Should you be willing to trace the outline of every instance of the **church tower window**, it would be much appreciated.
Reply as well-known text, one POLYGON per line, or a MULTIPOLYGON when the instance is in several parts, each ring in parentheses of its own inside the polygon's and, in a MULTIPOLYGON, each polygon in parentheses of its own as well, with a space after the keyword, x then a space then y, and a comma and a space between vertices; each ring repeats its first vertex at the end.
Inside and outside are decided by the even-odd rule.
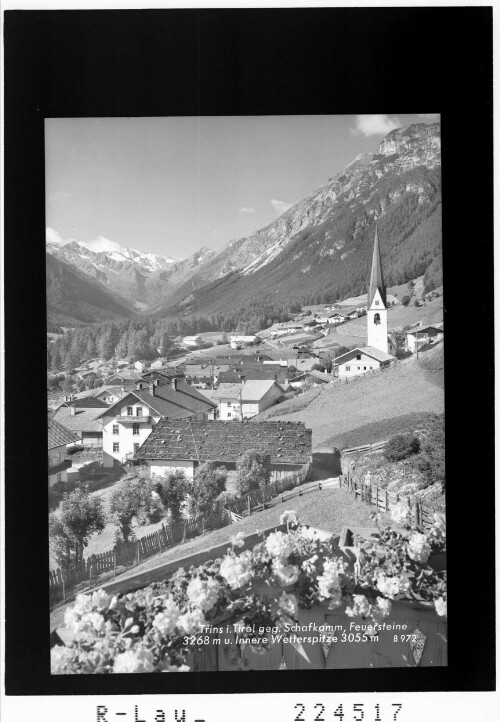
POLYGON ((377 312, 374 316, 374 322, 375 324, 379 324, 381 323, 380 314, 378 313, 377 312))

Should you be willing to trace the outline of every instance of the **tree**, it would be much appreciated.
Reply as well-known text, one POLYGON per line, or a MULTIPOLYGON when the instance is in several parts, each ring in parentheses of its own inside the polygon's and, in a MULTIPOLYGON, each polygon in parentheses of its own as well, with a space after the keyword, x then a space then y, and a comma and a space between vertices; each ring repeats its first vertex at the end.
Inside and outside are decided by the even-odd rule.
POLYGON ((261 489, 262 491, 269 484, 271 476, 271 458, 269 454, 263 454, 255 450, 248 450, 240 456, 237 462, 237 473, 236 488, 240 496, 245 496, 255 490, 261 489))
POLYGON ((410 296, 406 295, 401 300, 402 305, 406 306, 409 304, 410 300, 410 296))
POLYGON ((143 478, 126 479, 112 494, 110 500, 110 511, 112 519, 118 526, 116 537, 117 542, 127 542, 134 537, 132 526, 134 519, 140 525, 157 522, 164 516, 164 509, 158 494, 154 489, 151 480, 143 478))
POLYGON ((80 361, 79 357, 75 351, 70 350, 67 354, 65 358, 65 367, 68 373, 73 371, 80 361))
POLYGON ((226 490, 227 474, 226 468, 213 462, 206 462, 199 466, 195 473, 191 491, 194 503, 194 507, 197 512, 208 516, 215 509, 216 501, 220 494, 226 490))
POLYGON ((71 393, 73 389, 73 385, 74 381, 72 376, 68 375, 66 375, 63 381, 61 386, 62 390, 65 394, 69 394, 71 393))
POLYGON ((181 519, 181 508, 190 490, 190 486, 184 473, 181 469, 161 476, 152 476, 152 485, 154 490, 158 495, 165 510, 170 512, 172 521, 176 522, 181 519))
POLYGON ((73 562, 79 562, 83 557, 83 550, 93 533, 103 531, 106 521, 101 498, 95 496, 91 496, 87 490, 79 489, 64 496, 59 509, 59 515, 54 512, 49 517, 49 533, 53 542, 56 559, 61 566, 66 566, 73 562))

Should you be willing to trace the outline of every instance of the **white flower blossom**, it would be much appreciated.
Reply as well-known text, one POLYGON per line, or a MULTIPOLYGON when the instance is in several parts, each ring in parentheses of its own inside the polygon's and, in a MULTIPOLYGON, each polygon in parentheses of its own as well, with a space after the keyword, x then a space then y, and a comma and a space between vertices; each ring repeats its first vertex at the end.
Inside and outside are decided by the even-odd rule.
POLYGON ((408 518, 409 512, 410 511, 407 502, 400 502, 395 505, 391 511, 391 519, 397 523, 401 523, 405 522, 408 518))
POLYGON ((421 533, 414 533, 409 537, 408 548, 408 556, 413 560, 420 563, 426 563, 431 553, 431 548, 426 535, 421 533))
POLYGON ((340 579, 339 575, 344 572, 344 564, 338 560, 325 559, 324 564, 324 570, 322 575, 317 577, 319 595, 321 599, 333 598, 335 592, 335 600, 339 597, 338 593, 340 590, 340 579))
POLYGON ((296 510, 285 510, 280 517, 280 525, 285 523, 290 524, 298 524, 298 516, 296 510))
POLYGON ((114 661, 113 668, 113 673, 146 673, 154 671, 154 660, 153 653, 149 650, 142 647, 137 647, 117 655, 114 661))
POLYGON ((278 578, 282 586, 288 586, 295 583, 299 577, 299 568, 295 565, 286 565, 281 558, 275 558, 272 563, 272 568, 274 573, 278 578))
POLYGON ((230 540, 233 547, 239 547, 239 548, 243 547, 245 542, 245 538, 243 532, 239 531, 237 534, 230 537, 230 540))
POLYGON ((58 645, 51 648, 51 674, 64 674, 73 673, 74 669, 73 665, 79 652, 74 648, 58 645))
POLYGON ((278 605, 281 610, 294 619, 297 619, 298 615, 298 602, 296 596, 292 594, 287 594, 286 592, 282 592, 282 593, 278 600, 278 605))
POLYGON ((84 594, 78 594, 76 597, 75 602, 73 606, 74 611, 78 614, 83 614, 92 611, 93 607, 92 599, 90 595, 84 594))
POLYGON ((243 586, 249 582, 254 575, 254 571, 252 567, 251 556, 251 552, 248 550, 237 556, 233 554, 228 554, 223 560, 220 567, 219 573, 233 590, 243 586))
POLYGON ((407 591, 410 586, 409 580, 405 577, 401 576, 395 576, 389 577, 383 574, 380 574, 377 579, 376 584, 377 588, 382 594, 390 599, 394 599, 394 597, 407 591))
POLYGON ((203 626, 207 624, 206 618, 205 617, 200 609, 197 609, 186 612, 177 618, 177 627, 180 633, 184 635, 191 635, 200 632, 203 626))
POLYGON ((365 617, 369 615, 371 608, 371 606, 368 601, 367 597, 363 595, 356 594, 352 596, 353 602, 352 607, 347 607, 345 611, 348 616, 353 617, 360 616, 365 617))
POLYGON ((435 610, 439 616, 447 616, 447 602, 442 596, 440 597, 434 601, 435 610))
POLYGON ((191 668, 187 665, 184 664, 179 666, 175 665, 170 665, 166 668, 161 670, 163 672, 189 672, 191 668))
POLYGON ((281 532, 274 532, 267 537, 265 543, 266 549, 271 556, 275 558, 279 558, 284 560, 288 558, 293 551, 293 545, 288 535, 281 532))
POLYGON ((166 599, 163 610, 156 615, 153 621, 153 625, 161 634, 164 637, 174 634, 178 618, 180 615, 180 610, 172 599, 166 599))
POLYGON ((190 604, 203 611, 207 611, 213 608, 218 600, 220 586, 218 581, 212 578, 205 580, 195 577, 189 583, 186 591, 190 604))
POLYGON ((103 589, 99 589, 93 593, 91 598, 92 604, 98 611, 103 611, 108 609, 112 600, 111 596, 104 591, 103 589))

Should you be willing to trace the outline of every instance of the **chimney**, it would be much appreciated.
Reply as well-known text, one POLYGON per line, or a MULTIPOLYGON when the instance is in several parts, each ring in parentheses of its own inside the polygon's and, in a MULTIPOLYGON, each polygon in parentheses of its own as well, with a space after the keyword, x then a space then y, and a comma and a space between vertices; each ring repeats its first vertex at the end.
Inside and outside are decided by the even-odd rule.
POLYGON ((71 404, 70 407, 70 415, 73 416, 76 414, 76 408, 75 404, 71 404))
POLYGON ((176 391, 177 389, 177 384, 178 380, 177 378, 173 378, 172 381, 172 389, 176 391))
POLYGON ((155 396, 156 392, 156 387, 159 383, 159 380, 157 379, 153 379, 150 384, 149 389, 151 395, 155 396))
POLYGON ((136 385, 136 390, 142 390, 142 382, 138 382, 136 385))

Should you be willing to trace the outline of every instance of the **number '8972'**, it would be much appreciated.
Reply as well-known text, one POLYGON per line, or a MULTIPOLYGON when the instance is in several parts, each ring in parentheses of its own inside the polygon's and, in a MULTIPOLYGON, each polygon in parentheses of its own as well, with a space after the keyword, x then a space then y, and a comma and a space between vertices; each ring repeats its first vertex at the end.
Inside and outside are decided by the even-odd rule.
POLYGON ((361 703, 350 705, 338 704, 335 709, 328 710, 326 706, 320 703, 308 707, 300 702, 294 705, 295 715, 292 722, 402 722, 398 715, 402 708, 402 704, 398 703, 394 703, 386 707, 381 714, 381 704, 370 705, 361 703))

